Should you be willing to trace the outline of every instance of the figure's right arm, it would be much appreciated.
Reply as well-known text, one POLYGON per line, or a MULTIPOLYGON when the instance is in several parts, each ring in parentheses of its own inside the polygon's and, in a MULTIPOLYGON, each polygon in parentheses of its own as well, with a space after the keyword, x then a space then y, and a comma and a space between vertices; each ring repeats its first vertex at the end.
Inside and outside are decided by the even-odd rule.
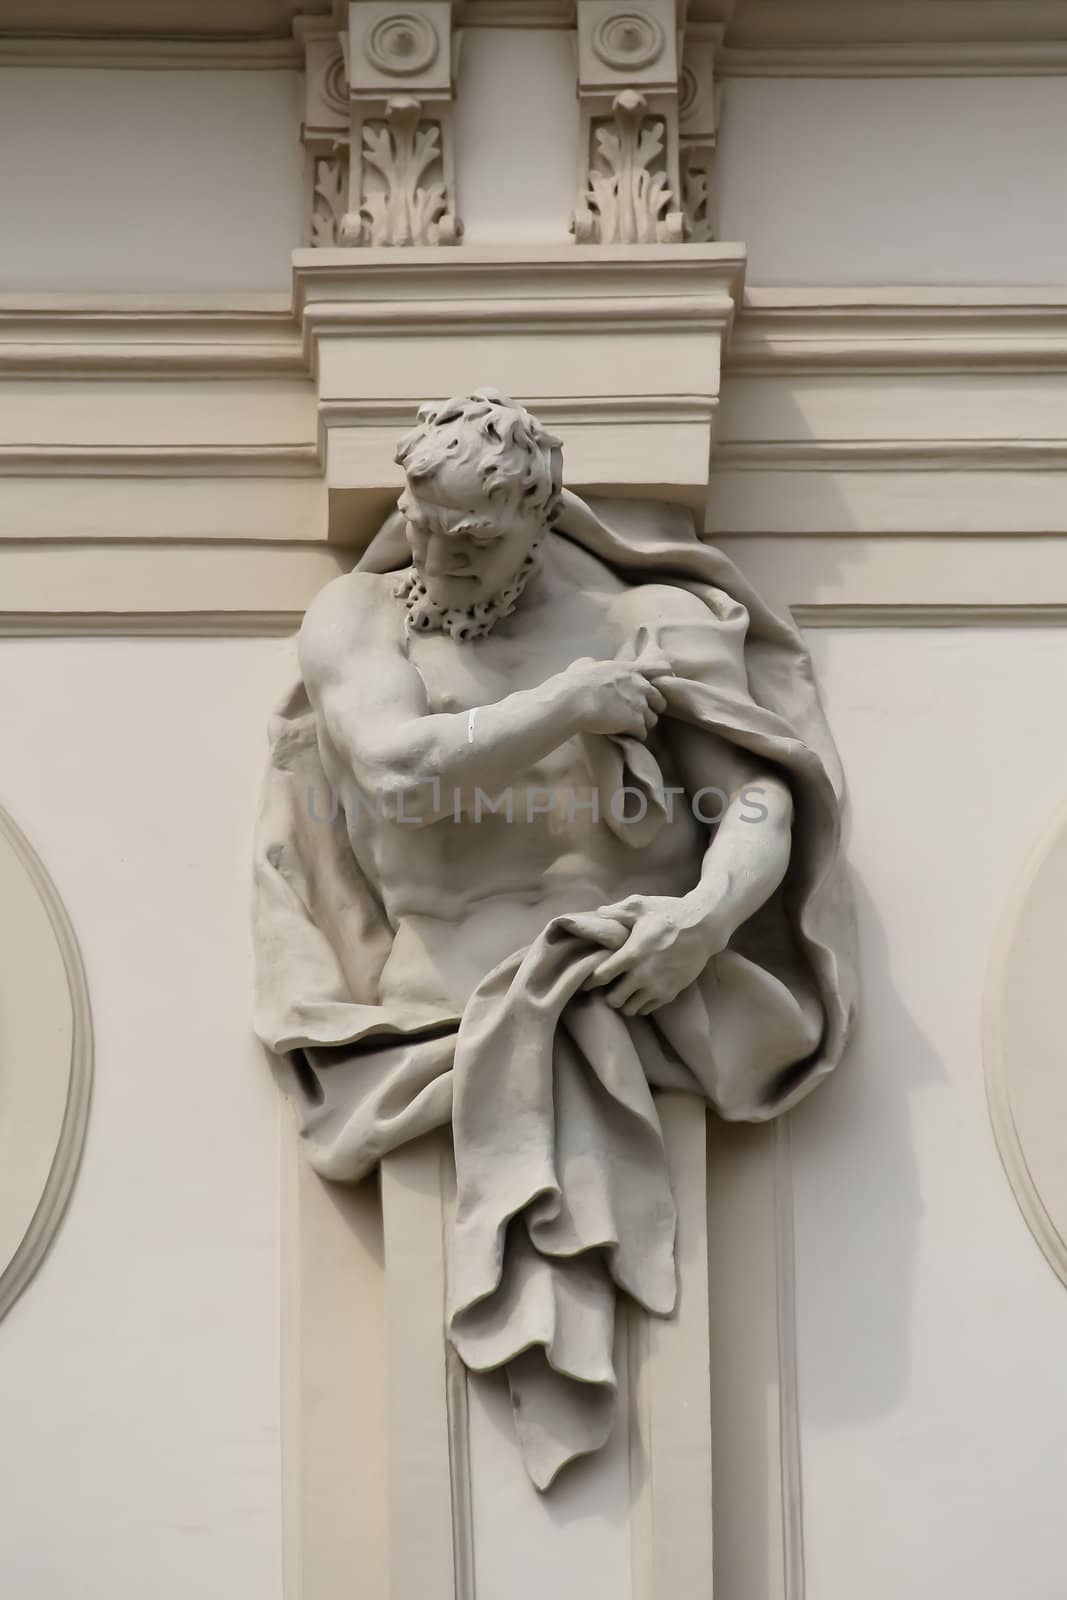
POLYGON ((329 585, 309 608, 300 637, 300 664, 311 702, 337 753, 363 789, 390 802, 406 817, 428 820, 451 813, 456 790, 471 804, 475 787, 496 795, 518 775, 579 732, 624 732, 644 738, 663 705, 658 689, 630 663, 579 661, 540 684, 475 708, 473 724, 469 712, 431 713, 423 681, 404 653, 400 615, 381 579, 355 574, 329 585))

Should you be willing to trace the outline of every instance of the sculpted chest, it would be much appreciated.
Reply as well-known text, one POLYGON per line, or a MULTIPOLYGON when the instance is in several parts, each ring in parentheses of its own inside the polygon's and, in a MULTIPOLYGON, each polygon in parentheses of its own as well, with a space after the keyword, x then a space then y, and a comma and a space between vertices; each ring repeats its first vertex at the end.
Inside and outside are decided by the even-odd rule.
POLYGON ((516 690, 536 688, 582 655, 605 659, 614 655, 622 642, 624 632, 606 608, 588 606, 580 618, 552 619, 543 612, 511 619, 486 638, 461 644, 441 634, 410 638, 407 658, 422 680, 431 713, 463 711, 499 701, 516 690))

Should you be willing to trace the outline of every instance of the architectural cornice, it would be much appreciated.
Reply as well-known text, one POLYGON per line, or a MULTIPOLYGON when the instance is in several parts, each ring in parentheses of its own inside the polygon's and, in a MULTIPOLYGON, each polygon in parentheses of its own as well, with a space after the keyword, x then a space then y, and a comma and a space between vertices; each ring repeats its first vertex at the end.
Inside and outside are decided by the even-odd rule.
MULTIPOLYGON (((748 289, 735 318, 726 363, 731 374, 1067 370, 1067 293, 1046 288, 900 288, 748 289)), ((307 375, 308 356, 297 317, 279 296, 178 301, 175 297, 85 298, 0 295, 0 376, 137 377, 307 375)), ((548 318, 576 322, 594 316, 605 329, 636 316, 713 317, 705 294, 685 293, 684 277, 656 279, 671 246, 633 263, 571 260, 578 252, 563 245, 555 259, 534 267, 504 260, 459 261, 436 254, 432 264, 408 258, 361 268, 367 304, 344 309, 344 317, 359 317, 368 332, 416 323, 450 332, 492 318, 500 328, 542 327, 548 318)), ((337 316, 329 261, 311 251, 300 299, 321 329, 337 316)), ((739 269, 737 261, 723 267, 723 287, 732 292, 739 269)))
POLYGON ((747 292, 730 347, 727 366, 731 372, 996 371, 1067 367, 1067 293, 1050 289, 874 288, 751 289, 747 292))
POLYGON ((988 438, 764 440, 720 444, 715 450, 716 471, 845 472, 982 472, 1062 472, 1067 469, 1067 438, 1038 439, 988 438))
POLYGON ((0 376, 232 376, 257 373, 302 373, 304 364, 297 325, 283 297, 260 296, 241 301, 180 301, 171 297, 105 297, 82 299, 64 295, 0 295, 0 376))
MULTIPOLYGON (((1067 72, 1067 6, 1057 0, 873 0, 690 0, 687 23, 713 29, 724 41, 715 61, 717 76, 843 77, 1057 75, 1067 72)), ((334 26, 327 0, 276 0, 255 6, 247 0, 170 0, 147 9, 119 0, 0 0, 0 66, 134 68, 142 70, 297 70, 303 66, 302 34, 309 28, 334 26)), ((459 0, 454 10, 458 28, 575 28, 576 0, 459 0)))
POLYGON ((0 477, 144 478, 153 477, 318 477, 321 472, 321 459, 314 443, 216 444, 193 442, 180 444, 85 443, 81 444, 0 444, 0 477))
POLYGON ((1061 0, 858 0, 737 0, 727 31, 725 44, 734 49, 766 50, 912 46, 1031 45, 1067 40, 1067 9, 1061 0))
POLYGON ((1067 73, 1067 39, 1039 39, 1028 41, 930 41, 901 43, 839 44, 790 48, 769 46, 754 48, 724 48, 716 60, 717 75, 722 78, 876 78, 1030 76, 1060 76, 1067 73))
POLYGON ((304 53, 293 38, 194 38, 177 36, 105 37, 94 35, 0 34, 0 68, 34 67, 41 68, 89 68, 181 71, 186 70, 302 70, 304 53))
POLYGON ((463 247, 390 250, 319 249, 294 251, 295 310, 304 325, 317 331, 339 324, 376 330, 400 331, 417 326, 420 331, 448 333, 475 325, 544 332, 561 323, 594 321, 607 332, 617 325, 631 326, 631 318, 709 320, 728 333, 741 292, 745 267, 743 246, 725 245, 545 246, 528 249, 463 247))
POLYGON ((426 398, 441 399, 458 389, 503 381, 562 435, 573 487, 650 488, 703 510, 722 357, 743 289, 744 248, 727 244, 624 245, 601 244, 494 249, 466 246, 344 249, 324 247, 293 252, 295 312, 302 326, 307 364, 316 382, 320 436, 325 464, 331 539, 361 542, 396 492, 394 453, 398 422, 426 398))

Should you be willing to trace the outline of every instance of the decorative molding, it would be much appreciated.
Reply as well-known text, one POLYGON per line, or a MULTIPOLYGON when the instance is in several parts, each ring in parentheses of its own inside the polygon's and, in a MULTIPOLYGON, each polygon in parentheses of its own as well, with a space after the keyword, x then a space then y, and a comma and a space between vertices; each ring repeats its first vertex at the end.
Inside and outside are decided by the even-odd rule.
MULTIPOLYGON (((55 1237, 69 1203, 79 1167, 87 1128, 93 1072, 93 1030, 88 986, 77 939, 59 891, 32 846, 5 809, 0 806, 0 844, 12 853, 31 883, 48 919, 65 975, 71 1027, 65 1103, 57 1141, 45 1181, 25 1233, 12 1254, 0 1266, 0 1320, 6 1315, 39 1269, 55 1237)), ((19 1074, 39 1070, 31 1059, 5 1062, 9 1085, 6 1097, 9 1102, 19 1074)), ((60 998, 53 994, 51 1024, 60 998)), ((13 908, 5 901, 7 916, 13 908)), ((10 1188, 11 1174, 4 1174, 10 1188)))
POLYGON ((1041 41, 988 43, 977 41, 842 45, 807 48, 724 48, 717 67, 722 78, 866 78, 1067 76, 1067 39, 1050 39, 1041 41))
POLYGON ((316 373, 330 507, 330 538, 361 543, 398 489, 394 455, 397 403, 486 382, 485 373, 505 371, 517 398, 538 404, 564 437, 569 479, 575 487, 655 485, 663 494, 703 510, 721 357, 741 291, 745 261, 738 247, 725 245, 559 246, 522 249, 309 250, 294 254, 295 298, 311 370, 316 373), (565 338, 572 358, 563 363, 553 354, 565 338), (589 383, 603 383, 603 393, 588 393, 589 383))
POLYGON ((679 157, 679 62, 673 0, 577 0, 578 86, 580 117, 576 208, 570 226, 577 244, 621 245, 681 243, 685 236, 679 157))
MULTIPOLYGON (((271 637, 278 638, 296 635, 304 611, 252 612, 227 611, 159 612, 32 612, 0 611, 0 638, 43 637, 271 637)), ((1054 605, 936 604, 821 603, 793 605, 790 609, 795 622, 802 628, 997 628, 1067 626, 1067 601, 1054 605)))
POLYGON ((302 619, 303 611, 255 612, 224 611, 170 612, 160 610, 155 612, 34 612, 0 611, 0 638, 48 637, 53 638, 185 637, 190 638, 277 638, 295 635, 302 619))
POLYGON ((295 40, 282 38, 259 38, 221 39, 169 37, 125 37, 25 35, 0 35, 0 69, 24 67, 43 68, 159 70, 168 71, 240 70, 251 71, 300 70, 304 57, 295 40))
POLYGON ((603 322, 605 332, 632 325, 632 318, 645 315, 651 328, 664 319, 712 320, 727 335, 741 294, 745 264, 743 246, 723 244, 674 248, 670 246, 583 248, 561 245, 519 249, 467 246, 443 254, 431 249, 390 252, 299 251, 294 254, 294 301, 309 358, 313 355, 310 334, 354 325, 377 331, 415 330, 421 339, 437 328, 447 338, 455 328, 475 325, 501 331, 519 324, 533 332, 548 332, 562 320, 603 322))
POLYGON ((665 118, 652 113, 644 94, 628 88, 613 98, 610 115, 591 117, 588 130, 591 145, 584 203, 575 214, 572 231, 578 243, 615 244, 640 244, 678 242, 684 237, 684 218, 678 207, 679 181, 671 186, 667 154, 668 124, 665 118))
POLYGON ((771 440, 722 443, 716 447, 714 465, 715 471, 855 472, 1061 472, 1067 468, 1067 439, 881 439, 871 440, 816 439, 808 440, 771 440))
POLYGON ((1067 601, 1056 604, 1009 604, 985 603, 933 604, 916 601, 896 604, 832 602, 794 605, 790 608, 794 621, 802 628, 989 628, 1067 627, 1067 601))
MULTIPOLYGON (((1024 41, 941 41, 782 48, 724 46, 717 60, 718 78, 842 78, 1067 76, 1067 39, 1051 37, 1024 41)), ((0 35, 0 69, 22 68, 187 71, 300 71, 304 66, 304 52, 298 39, 248 37, 225 39, 155 36, 111 38, 89 35, 0 35)), ((573 28, 573 6, 565 3, 537 5, 537 0, 469 0, 457 10, 457 26, 464 28, 573 28)))
MULTIPOLYGON (((730 374, 767 376, 818 373, 1067 371, 1067 297, 1051 289, 937 288, 863 289, 830 287, 807 289, 749 289, 738 312, 726 359, 730 374)), ((305 375, 308 361, 298 321, 284 296, 270 295, 244 297, 102 296, 0 295, 0 376, 233 376, 262 373, 305 375)), ((668 273, 646 273, 639 256, 572 260, 573 252, 558 251, 553 258, 525 263, 514 252, 484 253, 455 267, 434 254, 429 274, 417 251, 391 258, 381 277, 404 271, 415 303, 433 307, 425 316, 443 316, 442 328, 478 321, 501 300, 500 315, 533 323, 539 313, 566 315, 566 298, 556 286, 569 277, 575 318, 588 315, 594 276, 604 275, 595 304, 603 317, 616 296, 620 318, 634 316, 649 299, 653 316, 672 289, 668 273)), ((367 323, 386 315, 377 277, 369 275, 367 323)), ((669 251, 648 253, 659 264, 675 259, 669 251)), ((692 284, 692 271, 679 274, 680 291, 692 284)))
POLYGON ((232 298, 201 304, 176 297, 75 297, 67 295, 0 295, 0 377, 168 377, 229 376, 266 373, 303 375, 306 371, 296 320, 281 296, 257 296, 242 302, 232 298))
MULTIPOLYGON (((386 101, 381 119, 367 118, 362 125, 362 198, 357 242, 378 246, 413 246, 457 243, 461 229, 450 209, 451 184, 445 177, 444 129, 441 121, 424 116, 424 102, 412 96, 395 96, 386 101)), ((347 242, 347 222, 342 221, 340 242, 347 242)))
POLYGON ((303 443, 209 445, 198 443, 175 445, 153 444, 0 444, 0 477, 167 477, 320 477, 322 468, 317 446, 303 443))
POLYGON ((320 155, 313 158, 312 190, 310 228, 310 243, 317 248, 342 244, 342 229, 346 212, 349 177, 349 153, 347 147, 338 147, 331 155, 320 155))
POLYGON ((330 18, 301 18, 296 29, 306 61, 304 139, 309 155, 308 239, 312 246, 416 247, 455 244, 463 231, 455 213, 455 177, 451 118, 455 64, 450 0, 403 0, 360 0, 347 6, 347 27, 341 32, 330 18))
MULTIPOLYGON (((757 6, 726 0, 688 0, 686 29, 712 25, 725 34, 725 49, 719 65, 721 75, 857 76, 916 75, 1056 74, 1067 71, 1067 33, 1059 0, 878 0, 762 0, 757 6)), ((3 8, 9 31, 0 38, 0 65, 191 68, 291 69, 302 64, 301 40, 306 29, 330 27, 332 6, 324 4, 305 17, 294 3, 249 6, 248 0, 195 0, 136 9, 120 0, 82 0, 81 4, 47 5, 38 0, 9 1, 3 8), (292 25, 297 42, 284 36, 292 25)), ((457 28, 575 28, 576 0, 456 0, 457 28)))
POLYGON ((730 373, 756 374, 845 372, 851 374, 901 372, 1067 371, 1067 296, 1052 289, 982 289, 964 288, 836 289, 748 289, 727 356, 730 373))
MULTIPOLYGON (((1066 37, 1067 27, 1062 0, 918 0, 803 0, 759 0, 736 6, 728 20, 727 43, 732 47, 751 49, 778 49, 868 46, 873 48, 912 43, 952 45, 1016 43, 1041 44, 1066 37)), ((697 9, 703 10, 704 0, 693 0, 697 9)))

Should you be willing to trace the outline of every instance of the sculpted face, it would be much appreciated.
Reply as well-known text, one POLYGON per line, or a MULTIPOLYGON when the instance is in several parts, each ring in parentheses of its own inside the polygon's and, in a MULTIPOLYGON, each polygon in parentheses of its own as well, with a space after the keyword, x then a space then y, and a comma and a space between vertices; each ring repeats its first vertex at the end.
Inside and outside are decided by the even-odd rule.
POLYGON ((492 600, 510 586, 546 529, 540 516, 526 512, 508 496, 490 503, 470 473, 439 473, 432 485, 417 493, 409 488, 400 501, 414 568, 432 603, 445 610, 465 610, 492 600))
POLYGON ((461 643, 485 637, 498 620, 511 614, 536 566, 538 546, 552 524, 560 500, 560 444, 523 408, 498 391, 486 389, 420 410, 418 425, 399 442, 396 459, 405 471, 406 487, 398 502, 413 560, 395 593, 405 604, 407 629, 413 633, 444 632, 461 643))

